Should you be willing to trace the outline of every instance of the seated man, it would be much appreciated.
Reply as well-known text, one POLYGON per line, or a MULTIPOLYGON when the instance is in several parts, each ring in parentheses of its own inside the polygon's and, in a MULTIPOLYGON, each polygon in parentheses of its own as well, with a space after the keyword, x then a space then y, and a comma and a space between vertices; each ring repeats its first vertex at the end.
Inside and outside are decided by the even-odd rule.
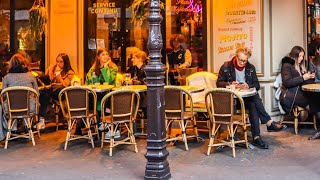
MULTIPOLYGON (((256 72, 254 65, 250 64, 248 60, 251 56, 251 49, 244 47, 236 50, 236 56, 232 58, 232 60, 224 63, 220 68, 217 83, 217 87, 225 87, 228 85, 232 84, 241 89, 256 88, 257 92, 260 88, 260 85, 257 77, 256 72)), ((281 125, 276 122, 274 122, 265 110, 264 106, 260 97, 258 93, 256 95, 249 97, 244 98, 245 105, 249 110, 249 115, 253 140, 252 144, 262 149, 268 149, 268 145, 262 141, 260 134, 260 127, 259 119, 262 124, 267 124, 267 131, 278 131, 282 129, 282 125, 281 125)))

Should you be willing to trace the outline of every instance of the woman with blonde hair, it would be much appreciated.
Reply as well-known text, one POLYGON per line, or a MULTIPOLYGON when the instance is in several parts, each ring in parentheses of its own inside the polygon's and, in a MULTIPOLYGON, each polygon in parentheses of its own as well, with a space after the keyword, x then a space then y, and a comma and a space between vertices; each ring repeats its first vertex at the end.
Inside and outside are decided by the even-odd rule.
POLYGON ((146 84, 146 74, 144 70, 143 70, 147 62, 147 54, 143 51, 139 50, 133 54, 133 58, 131 59, 133 66, 128 69, 127 72, 128 73, 130 73, 133 81, 133 84, 137 85, 140 84, 146 84))

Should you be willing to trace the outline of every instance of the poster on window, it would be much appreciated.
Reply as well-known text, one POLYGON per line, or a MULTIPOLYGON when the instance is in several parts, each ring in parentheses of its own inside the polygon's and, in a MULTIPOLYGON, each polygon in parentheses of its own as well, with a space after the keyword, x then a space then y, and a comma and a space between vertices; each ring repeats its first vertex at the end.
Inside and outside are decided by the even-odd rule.
POLYGON ((262 50, 263 44, 262 44, 261 11, 261 0, 225 0, 223 1, 213 1, 215 9, 214 14, 214 32, 214 55, 213 64, 214 72, 218 73, 221 66, 224 62, 232 59, 235 55, 235 50, 240 47, 249 47, 252 51, 252 55, 249 60, 256 68, 258 74, 263 74, 262 69, 263 69, 262 50))

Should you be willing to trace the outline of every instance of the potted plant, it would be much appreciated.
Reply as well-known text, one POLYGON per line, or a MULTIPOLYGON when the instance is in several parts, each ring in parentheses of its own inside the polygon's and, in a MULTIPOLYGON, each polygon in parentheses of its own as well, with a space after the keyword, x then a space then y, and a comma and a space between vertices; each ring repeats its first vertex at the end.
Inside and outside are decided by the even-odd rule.
POLYGON ((29 18, 31 33, 31 35, 36 42, 41 42, 42 40, 42 35, 45 31, 45 26, 47 22, 47 12, 42 0, 35 0, 33 5, 31 9, 29 11, 29 18))
MULTIPOLYGON (((136 23, 140 25, 141 25, 148 15, 149 11, 149 8, 148 8, 150 0, 134 0, 131 6, 132 12, 132 22, 136 23)), ((164 3, 162 2, 160 2, 160 8, 163 9, 164 9, 164 3)))

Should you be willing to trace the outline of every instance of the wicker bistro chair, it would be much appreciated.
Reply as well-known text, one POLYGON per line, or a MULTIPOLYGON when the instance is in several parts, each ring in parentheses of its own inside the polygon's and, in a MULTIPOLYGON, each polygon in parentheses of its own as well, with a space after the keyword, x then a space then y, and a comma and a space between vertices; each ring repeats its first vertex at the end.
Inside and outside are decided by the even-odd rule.
POLYGON ((8 121, 8 131, 6 137, 4 149, 7 149, 8 141, 18 138, 27 138, 33 141, 32 142, 33 146, 35 146, 34 133, 38 133, 40 138, 40 131, 38 125, 36 131, 32 132, 32 124, 38 122, 39 93, 32 88, 23 86, 14 86, 16 87, 11 87, 4 89, 1 93, 1 100, 2 108, 4 116, 8 121), (18 119, 23 119, 25 123, 28 133, 16 134, 12 132, 12 128, 15 123, 17 123, 18 119), (34 100, 35 104, 35 112, 31 112, 31 100, 34 100))
POLYGON ((298 125, 301 124, 306 124, 313 125, 315 130, 317 130, 316 119, 316 112, 313 116, 313 122, 307 122, 299 121, 299 118, 298 118, 301 112, 305 111, 309 111, 306 109, 298 106, 294 106, 292 109, 292 113, 294 117, 293 121, 291 120, 283 120, 285 119, 285 115, 282 115, 280 120, 280 124, 294 124, 295 135, 296 134, 298 134, 298 125))
POLYGON ((188 150, 187 138, 190 138, 195 137, 198 142, 199 142, 199 138, 197 129, 195 116, 196 114, 193 110, 193 103, 191 94, 185 90, 179 87, 175 86, 166 86, 165 89, 165 118, 166 120, 167 142, 176 141, 176 140, 183 141, 185 145, 186 150, 188 150), (171 129, 173 122, 178 122, 182 132, 181 136, 176 136, 172 137, 171 134, 171 129), (187 136, 186 131, 188 123, 188 121, 191 121, 193 126, 193 134, 187 136), (190 111, 188 112, 185 111, 185 101, 184 97, 190 101, 190 111))
POLYGON ((233 153, 233 157, 235 157, 235 144, 240 143, 245 143, 247 149, 248 148, 247 129, 246 118, 244 102, 242 98, 238 93, 228 89, 224 88, 214 88, 206 93, 205 99, 207 109, 212 125, 212 129, 210 134, 209 132, 210 139, 208 147, 207 155, 210 155, 211 147, 217 146, 226 145, 232 148, 233 153), (220 129, 222 125, 226 125, 227 129, 228 136, 226 140, 215 139, 215 136, 220 129), (235 96, 239 100, 241 108, 241 113, 234 115, 234 106, 235 96), (244 139, 238 140, 234 140, 235 133, 237 132, 238 128, 242 128, 244 136, 244 139), (216 144, 214 142, 216 140, 220 142, 216 144))
POLYGON ((78 86, 70 86, 72 87, 67 87, 61 90, 59 94, 59 100, 61 109, 64 116, 66 117, 68 125, 68 130, 64 149, 67 149, 68 142, 74 140, 82 138, 87 139, 91 141, 92 148, 94 148, 93 135, 95 135, 99 138, 97 122, 96 115, 96 108, 97 96, 95 92, 88 87, 78 86), (84 124, 88 134, 80 135, 71 135, 72 128, 78 120, 82 120, 84 124), (93 94, 93 103, 94 107, 93 110, 93 114, 89 112, 89 93, 93 94), (94 132, 91 131, 93 125, 94 132))
POLYGON ((103 148, 104 141, 110 144, 109 149, 109 155, 112 156, 112 149, 118 145, 123 144, 134 145, 136 154, 138 151, 137 146, 133 132, 133 121, 135 121, 140 101, 140 97, 139 93, 133 90, 119 90, 108 93, 104 96, 101 101, 102 117, 102 127, 104 128, 102 132, 101 144, 101 148, 103 148), (115 140, 114 136, 116 131, 122 125, 124 125, 127 131, 127 137, 121 140, 115 140), (104 109, 107 102, 110 102, 110 114, 108 117, 105 113, 104 109), (106 130, 110 131, 110 140, 104 139, 105 133, 106 130))
MULTIPOLYGON (((205 71, 201 72, 197 72, 191 75, 186 78, 186 85, 201 86, 205 88, 205 90, 201 92, 191 94, 193 101, 193 111, 197 113, 196 122, 201 124, 205 123, 207 127, 203 129, 198 126, 198 131, 202 130, 203 131, 209 131, 211 130, 210 123, 210 119, 208 116, 208 114, 205 102, 205 95, 207 91, 216 88, 217 75, 214 74, 210 72, 206 72, 205 71), (205 118, 200 119, 199 120, 199 115, 201 115, 205 118)), ((187 105, 187 110, 188 112, 190 108, 189 105, 187 105)))

